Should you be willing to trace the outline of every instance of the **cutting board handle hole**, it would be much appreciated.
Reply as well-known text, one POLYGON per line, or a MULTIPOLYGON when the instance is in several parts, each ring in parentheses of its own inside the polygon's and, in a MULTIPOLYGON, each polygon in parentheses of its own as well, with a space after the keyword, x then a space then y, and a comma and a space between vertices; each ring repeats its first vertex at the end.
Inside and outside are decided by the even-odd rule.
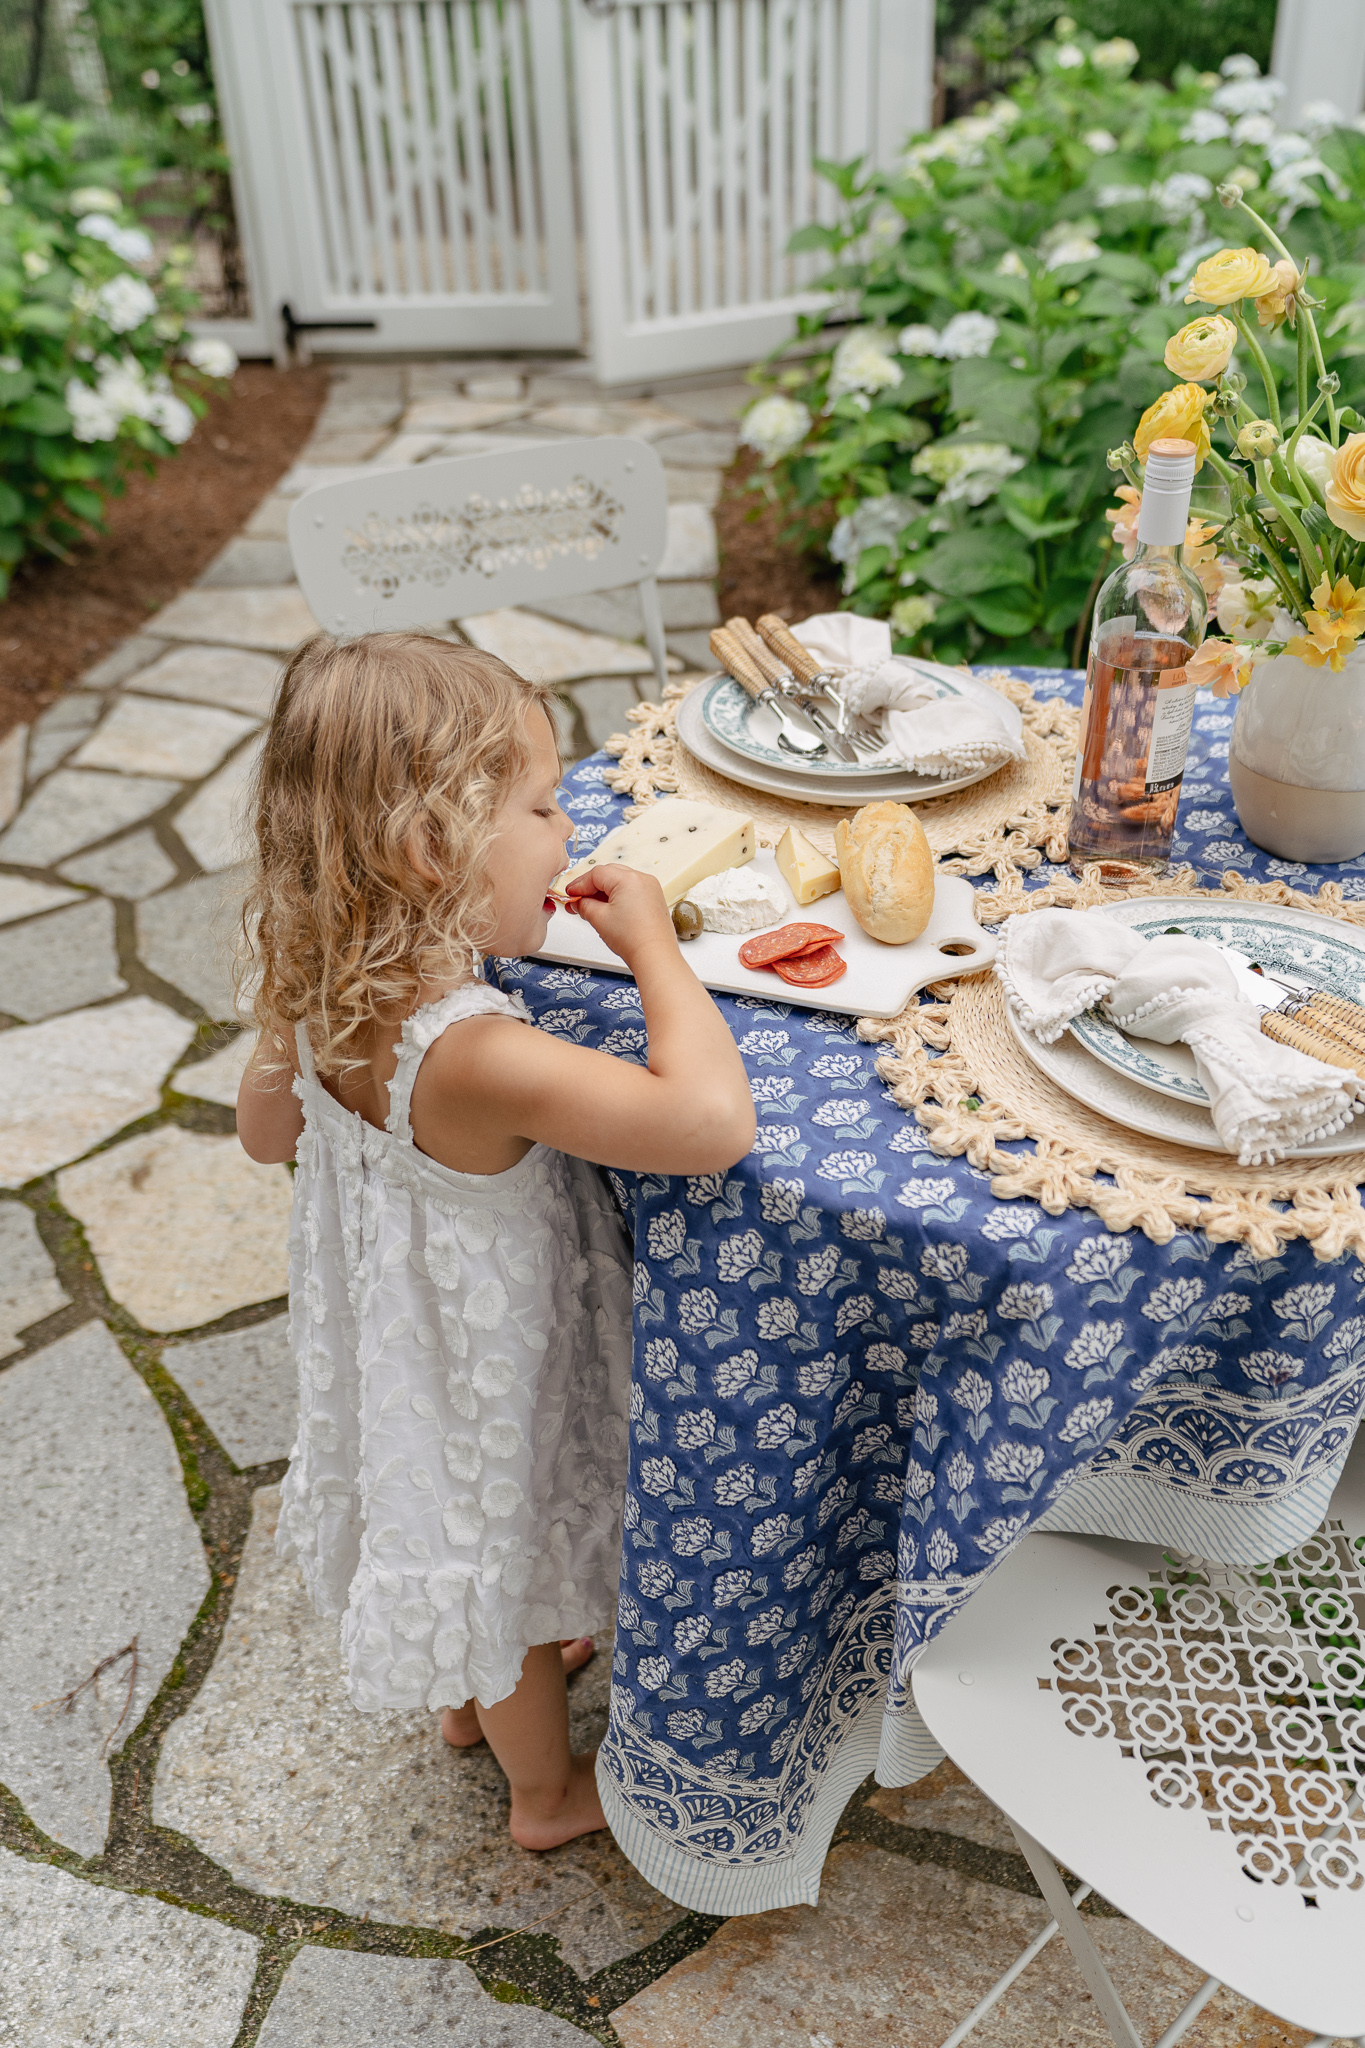
POLYGON ((975 943, 961 940, 955 940, 941 943, 937 949, 943 955, 955 957, 973 956, 979 949, 975 943))

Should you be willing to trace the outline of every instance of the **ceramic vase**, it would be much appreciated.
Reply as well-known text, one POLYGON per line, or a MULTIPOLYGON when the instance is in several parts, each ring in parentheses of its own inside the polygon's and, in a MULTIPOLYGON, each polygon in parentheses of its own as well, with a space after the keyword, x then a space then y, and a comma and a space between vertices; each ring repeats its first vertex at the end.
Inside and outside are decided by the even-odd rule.
POLYGON ((1260 665, 1238 698, 1228 764, 1230 787, 1241 824, 1254 844, 1281 858, 1313 864, 1335 864, 1365 854, 1365 647, 1350 654, 1341 673, 1310 667, 1297 657, 1283 654, 1260 665))

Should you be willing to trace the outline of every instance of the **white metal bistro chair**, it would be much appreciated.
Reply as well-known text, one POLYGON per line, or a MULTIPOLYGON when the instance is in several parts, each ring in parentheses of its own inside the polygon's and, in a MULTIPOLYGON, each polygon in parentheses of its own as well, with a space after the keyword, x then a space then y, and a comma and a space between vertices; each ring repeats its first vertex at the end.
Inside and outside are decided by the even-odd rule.
POLYGON ((1210 1975, 1156 2044, 1172 2048, 1222 1984, 1316 2037, 1310 2048, 1341 2038, 1365 2039, 1365 1652, 1365 1432, 1318 1530, 1271 1566, 1228 1566, 1107 1539, 1052 1535, 1028 1537, 934 1641, 913 1671, 914 1698, 935 1739, 1006 1815, 1054 1918, 943 2044, 957 2048, 1060 1927, 1116 2043, 1143 2045, 1076 1908, 1090 1889, 1210 1975), (1070 1895, 1054 1857, 1085 1881, 1070 1895))
POLYGON ((416 627, 514 606, 634 584, 638 588, 646 641, 661 688, 667 678, 667 656, 655 574, 667 540, 667 496, 662 462, 649 444, 631 437, 608 436, 550 443, 527 441, 524 447, 397 468, 377 468, 345 481, 315 486, 295 501, 288 520, 289 545, 302 591, 320 625, 338 637, 416 627))

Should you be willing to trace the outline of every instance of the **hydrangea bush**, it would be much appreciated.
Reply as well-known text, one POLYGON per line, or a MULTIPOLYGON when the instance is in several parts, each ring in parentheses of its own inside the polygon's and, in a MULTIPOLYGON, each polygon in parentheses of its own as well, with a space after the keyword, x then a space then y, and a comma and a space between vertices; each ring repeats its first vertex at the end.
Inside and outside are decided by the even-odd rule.
POLYGON ((188 438, 204 408, 204 391, 237 367, 231 350, 219 341, 189 339, 184 323, 191 301, 174 266, 159 263, 151 239, 132 217, 116 168, 80 160, 78 128, 31 108, 15 112, 0 140, 0 598, 6 593, 15 565, 33 549, 64 558, 83 533, 102 524, 105 503, 134 467, 148 468, 188 438))
MULTIPOLYGON (((1168 383, 1160 367, 1168 339, 1190 318, 1181 301, 1194 269, 1223 245, 1217 186, 1236 186, 1312 261, 1323 349, 1348 403, 1365 400, 1365 141, 1332 106, 1306 110, 1304 133, 1280 131, 1273 114, 1284 87, 1243 56, 1227 59, 1220 78, 1183 73, 1175 89, 1132 80, 1133 44, 1082 37, 1038 46, 1033 75, 987 108, 913 142, 891 171, 827 167, 843 201, 837 225, 802 228, 792 248, 829 250, 829 311, 801 319, 796 343, 753 373, 766 392, 746 413, 743 438, 763 457, 756 483, 785 505, 793 539, 829 548, 851 609, 891 619, 898 649, 955 661, 995 655, 1041 663, 1081 660, 1092 596, 1114 563, 1109 452, 1168 383)), ((1289 394, 1298 375, 1296 344, 1272 333, 1265 354, 1289 394)))

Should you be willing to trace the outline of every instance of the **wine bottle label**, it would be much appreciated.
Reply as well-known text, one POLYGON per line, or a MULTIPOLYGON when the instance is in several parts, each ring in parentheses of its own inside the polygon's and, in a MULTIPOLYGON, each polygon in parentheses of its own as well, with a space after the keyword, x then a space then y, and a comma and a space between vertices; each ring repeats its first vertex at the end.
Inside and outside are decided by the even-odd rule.
POLYGON ((1150 797, 1175 789, 1182 779, 1186 763, 1197 685, 1186 681, 1184 668, 1163 671, 1155 695, 1155 706, 1145 772, 1145 795, 1150 797))

